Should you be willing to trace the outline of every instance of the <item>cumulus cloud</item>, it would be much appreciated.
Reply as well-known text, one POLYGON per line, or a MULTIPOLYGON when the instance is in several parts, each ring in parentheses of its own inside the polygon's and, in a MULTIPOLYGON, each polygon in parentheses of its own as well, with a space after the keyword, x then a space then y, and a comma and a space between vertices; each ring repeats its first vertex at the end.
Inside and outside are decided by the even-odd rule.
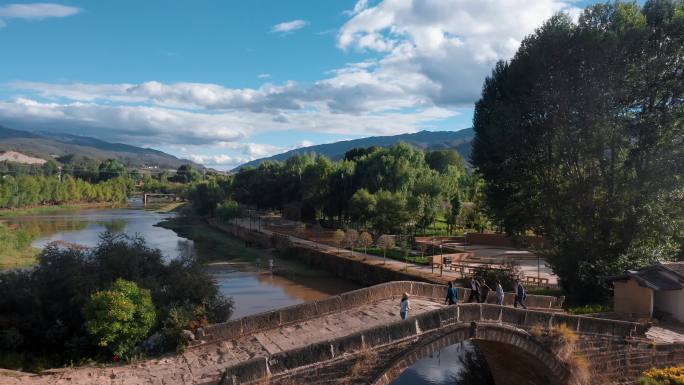
POLYGON ((304 20, 299 19, 277 24, 272 27, 271 32, 278 33, 287 34, 306 27, 309 23, 304 20))
MULTIPOLYGON (((360 0, 346 14, 348 19, 339 30, 336 41, 338 48, 368 54, 368 59, 342 65, 315 81, 304 83, 288 81, 277 84, 270 83, 268 74, 256 75, 266 83, 254 88, 233 88, 218 84, 185 82, 165 83, 152 80, 139 83, 117 83, 113 84, 14 82, 4 86, 22 97, 0 102, 0 121, 20 127, 47 128, 137 144, 195 147, 188 155, 205 156, 203 163, 226 165, 283 152, 293 148, 247 142, 250 136, 262 133, 288 130, 349 136, 388 135, 430 129, 435 123, 456 116, 459 107, 471 108, 479 96, 482 83, 496 61, 512 57, 523 38, 556 12, 579 13, 571 4, 558 0, 480 0, 429 0, 421 1, 385 0, 374 2, 360 0), (222 153, 208 155, 197 147, 203 146, 222 153)), ((274 33, 288 33, 307 26, 305 20, 294 20, 273 26, 274 33)), ((27 12, 5 6, 0 9, 27 18, 39 18, 27 12)))
POLYGON ((52 3, 29 3, 25 4, 11 4, 0 6, 0 27, 4 26, 5 22, 2 20, 15 19, 36 20, 40 20, 48 18, 59 18, 74 15, 80 12, 80 8, 52 3))
POLYGON ((338 47, 345 50, 373 51, 383 54, 376 70, 367 73, 382 82, 386 79, 411 77, 413 88, 424 91, 420 95, 437 105, 444 106, 470 105, 477 99, 483 81, 496 61, 512 57, 524 37, 532 32, 547 18, 560 11, 576 14, 578 10, 566 2, 555 0, 484 0, 480 1, 460 0, 436 0, 412 2, 397 0, 384 0, 370 8, 365 0, 359 0, 352 12, 353 16, 341 27, 337 40, 338 47))

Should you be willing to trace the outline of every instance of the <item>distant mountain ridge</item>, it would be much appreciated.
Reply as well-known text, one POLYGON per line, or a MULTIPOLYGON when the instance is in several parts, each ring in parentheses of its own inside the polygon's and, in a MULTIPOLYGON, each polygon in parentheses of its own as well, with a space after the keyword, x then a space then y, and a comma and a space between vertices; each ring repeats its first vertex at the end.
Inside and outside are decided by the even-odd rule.
POLYGON ((238 166, 235 171, 243 167, 256 166, 267 160, 272 160, 283 161, 296 154, 315 153, 324 155, 334 160, 342 159, 347 151, 354 148, 375 146, 384 147, 388 147, 399 142, 405 142, 422 149, 428 150, 449 149, 453 149, 460 153, 467 161, 469 160, 474 132, 472 128, 468 128, 456 131, 421 131, 416 133, 387 136, 377 136, 304 147, 299 148, 268 157, 257 159, 238 166))
POLYGON ((130 167, 157 167, 161 169, 175 169, 184 164, 191 164, 196 167, 204 167, 188 160, 181 159, 161 151, 133 146, 120 143, 113 143, 90 137, 40 131, 23 131, 0 126, 0 152, 7 151, 16 151, 31 156, 47 160, 70 155, 89 158, 99 162, 109 158, 117 159, 130 167))

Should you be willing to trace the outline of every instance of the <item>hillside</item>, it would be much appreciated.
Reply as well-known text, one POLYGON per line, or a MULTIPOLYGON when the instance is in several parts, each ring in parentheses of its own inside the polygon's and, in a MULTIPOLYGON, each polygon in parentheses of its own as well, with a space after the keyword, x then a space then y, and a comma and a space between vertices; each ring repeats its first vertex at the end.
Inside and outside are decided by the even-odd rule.
POLYGON ((350 140, 299 148, 269 157, 259 159, 243 164, 235 169, 248 166, 256 166, 265 161, 270 160, 275 160, 282 161, 296 154, 307 153, 312 153, 323 154, 334 160, 341 159, 347 151, 354 148, 375 146, 384 147, 388 147, 399 142, 405 142, 422 149, 430 150, 445 149, 453 149, 457 151, 467 160, 469 160, 474 132, 472 128, 469 128, 457 131, 422 131, 410 134, 404 134, 389 136, 379 136, 350 140))
POLYGON ((118 143, 112 143, 89 137, 39 131, 31 132, 12 129, 0 125, 0 152, 7 151, 16 151, 26 155, 47 160, 62 157, 68 157, 87 158, 99 162, 109 158, 118 159, 128 166, 138 168, 155 166, 162 169, 175 169, 184 164, 192 164, 197 167, 202 167, 190 161, 181 159, 158 150, 149 149, 118 143))

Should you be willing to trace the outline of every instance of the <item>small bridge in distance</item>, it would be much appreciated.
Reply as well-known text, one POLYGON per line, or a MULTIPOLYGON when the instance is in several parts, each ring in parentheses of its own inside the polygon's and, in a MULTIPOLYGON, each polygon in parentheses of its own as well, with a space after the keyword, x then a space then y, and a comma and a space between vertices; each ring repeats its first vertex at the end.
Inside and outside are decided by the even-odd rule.
POLYGON ((162 193, 143 193, 142 197, 143 205, 147 205, 151 200, 170 201, 174 202, 183 199, 179 195, 171 193, 166 194, 162 193))

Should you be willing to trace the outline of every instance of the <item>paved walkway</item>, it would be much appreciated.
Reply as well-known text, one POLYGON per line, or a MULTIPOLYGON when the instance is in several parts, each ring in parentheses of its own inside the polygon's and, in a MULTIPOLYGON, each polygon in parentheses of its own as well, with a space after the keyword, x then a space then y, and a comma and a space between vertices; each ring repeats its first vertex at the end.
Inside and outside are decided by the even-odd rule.
MULTIPOLYGON (((476 260, 467 262, 490 264, 500 264, 504 260, 515 260, 526 276, 537 276, 537 258, 530 251, 479 245, 468 245, 466 250, 475 252, 476 260)), ((404 262, 371 254, 367 254, 357 251, 353 251, 354 256, 378 263, 387 264, 392 270, 400 270, 405 269, 418 272, 422 275, 432 275, 450 280, 462 278, 460 273, 444 270, 441 274, 437 268, 433 274, 432 266, 421 265, 408 262, 404 262)), ((293 243, 335 254, 341 254, 352 255, 351 251, 322 243, 312 241, 287 234, 293 243)), ((242 218, 235 220, 235 224, 247 229, 256 229, 265 234, 270 235, 275 233, 262 225, 257 227, 254 222, 250 223, 249 219, 242 218)), ((557 278, 543 260, 540 260, 540 277, 548 279, 551 284, 557 284, 557 278)), ((285 223, 291 222, 282 219, 278 222, 285 223)))
MULTIPOLYGON (((145 361, 130 365, 104 368, 86 367, 48 371, 49 375, 22 376, 13 371, 12 376, 0 376, 0 384, 7 385, 154 385, 179 385, 200 384, 221 374, 225 368, 257 356, 263 356, 297 348, 347 335, 399 320, 399 304, 397 300, 385 300, 377 303, 361 306, 344 312, 328 315, 292 325, 259 332, 230 341, 223 341, 191 348, 179 355, 145 361)), ((413 298, 411 302, 411 314, 415 315, 442 307, 443 305, 425 299, 413 298)))

